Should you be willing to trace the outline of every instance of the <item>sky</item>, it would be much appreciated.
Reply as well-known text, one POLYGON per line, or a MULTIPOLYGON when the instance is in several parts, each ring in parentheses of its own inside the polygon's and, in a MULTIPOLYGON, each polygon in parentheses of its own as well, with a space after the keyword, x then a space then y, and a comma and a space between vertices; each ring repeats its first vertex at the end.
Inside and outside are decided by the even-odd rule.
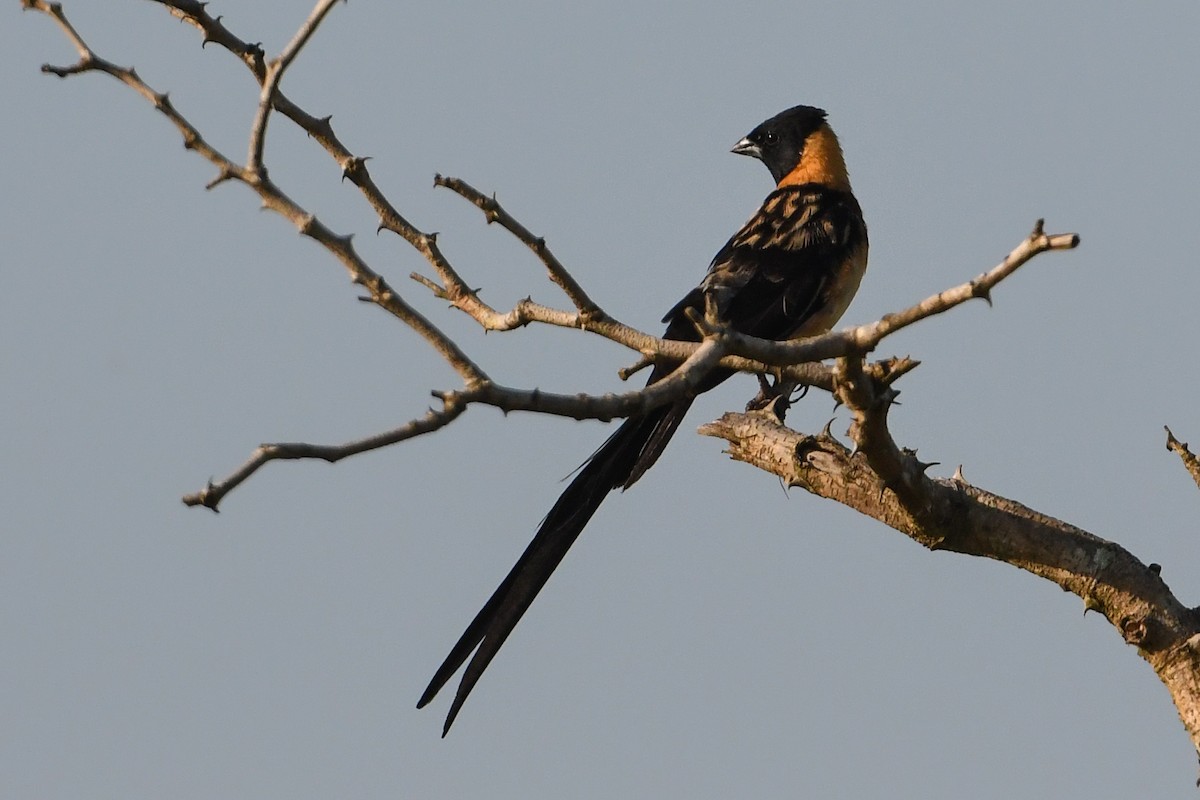
MULTIPOLYGON (((700 399, 661 462, 634 489, 608 500, 482 679, 446 740, 439 737, 450 693, 420 712, 413 707, 434 669, 519 554, 570 472, 607 436, 605 425, 475 408, 442 432, 339 463, 273 463, 224 500, 220 514, 182 506, 179 497, 235 469, 260 441, 342 442, 418 417, 456 377, 419 337, 361 301, 339 264, 235 184, 204 191, 214 171, 134 92, 99 74, 59 80, 38 71, 76 56, 48 18, 0 6, 0 510, 0 795, 17 798, 652 797, 1194 798, 1197 760, 1162 684, 1109 624, 1053 585, 1000 563, 926 550, 881 524, 730 460, 694 427, 744 403, 756 387, 743 377, 700 399)), ((920 358, 890 419, 896 440, 976 484, 1125 545, 1193 605, 1200 494, 1165 442, 1162 426, 1200 443, 1194 337, 1198 278, 1200 5, 1069 2, 931 3, 615 3, 583 8, 548 2, 339 4, 283 81, 284 93, 333 126, 402 213, 438 240, 467 280, 500 309, 523 297, 565 305, 529 252, 431 179, 438 172, 471 181, 543 237, 598 303, 622 320, 651 331, 772 187, 763 166, 727 150, 759 121, 799 102, 824 107, 840 137, 871 235, 871 266, 843 325, 866 323, 991 268, 1044 216, 1049 232, 1078 232, 1080 249, 1038 257, 995 291, 993 307, 973 302, 889 338, 879 352, 920 358)), ((267 164, 283 189, 341 234, 501 383, 563 392, 616 390, 631 353, 578 332, 541 328, 489 335, 405 276, 428 265, 397 236, 379 233, 368 205, 314 141, 280 117, 268 129, 267 164)), ((240 63, 150 2, 63 2, 69 18, 101 56, 136 69, 229 156, 243 160, 258 89, 240 63)), ((278 52, 308 13, 310 2, 210 3, 237 35, 278 52)), ((815 390, 789 415, 795 428, 844 432, 849 418, 815 390)))

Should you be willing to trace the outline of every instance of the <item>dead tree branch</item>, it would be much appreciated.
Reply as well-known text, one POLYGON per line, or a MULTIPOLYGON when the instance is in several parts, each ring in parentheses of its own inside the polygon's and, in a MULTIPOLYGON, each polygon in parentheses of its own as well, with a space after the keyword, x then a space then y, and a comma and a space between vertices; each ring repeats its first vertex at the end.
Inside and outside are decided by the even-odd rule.
POLYGON ((433 392, 443 406, 390 431, 339 445, 268 444, 258 447, 244 465, 229 476, 183 498, 185 504, 217 508, 222 497, 271 460, 314 458, 333 461, 440 429, 474 404, 605 421, 638 413, 686 395, 712 366, 777 375, 779 379, 833 390, 836 375, 821 359, 867 353, 888 335, 912 323, 989 292, 997 283, 1040 252, 1074 247, 1079 239, 1072 234, 1046 236, 1039 225, 1001 265, 974 281, 946 291, 872 324, 803 341, 782 343, 753 339, 729 330, 713 330, 704 344, 664 340, 623 324, 600 309, 548 247, 495 201, 460 179, 437 176, 434 182, 466 198, 530 249, 576 308, 570 312, 523 301, 504 314, 482 301, 437 246, 436 235, 420 231, 399 214, 370 177, 363 158, 354 156, 333 136, 328 117, 320 119, 298 108, 279 91, 284 72, 316 32, 335 0, 320 0, 281 55, 268 60, 259 47, 242 42, 197 3, 155 0, 203 32, 205 42, 217 42, 244 61, 260 85, 260 100, 250 128, 247 164, 241 166, 209 145, 197 128, 172 105, 167 95, 151 88, 133 71, 98 57, 67 21, 60 5, 42 0, 22 0, 24 8, 40 11, 54 18, 80 53, 79 63, 69 67, 43 66, 44 71, 63 77, 93 71, 110 75, 138 92, 177 127, 187 148, 201 154, 218 169, 209 189, 228 181, 242 182, 258 194, 264 207, 277 212, 335 256, 349 272, 352 282, 367 289, 367 300, 388 311, 418 333, 462 377, 464 389, 433 392), (676 378, 636 392, 602 395, 564 395, 498 385, 451 338, 404 299, 354 249, 352 235, 332 232, 313 214, 292 201, 269 176, 263 158, 267 125, 272 107, 299 124, 331 154, 380 216, 379 228, 395 231, 428 260, 442 283, 417 275, 418 281, 489 330, 508 330, 534 322, 589 331, 637 351, 642 358, 621 377, 660 359, 682 364, 676 378))
MULTIPOLYGON (((23 8, 50 16, 76 50, 80 59, 69 66, 43 65, 43 71, 63 78, 91 72, 109 75, 138 93, 175 126, 187 148, 209 161, 217 172, 208 189, 229 182, 245 184, 263 203, 329 252, 368 295, 362 299, 382 308, 413 330, 457 372, 463 387, 431 392, 441 405, 394 429, 340 445, 296 443, 263 444, 231 475, 183 498, 185 503, 217 509, 223 498, 267 463, 277 460, 318 459, 332 462, 438 430, 452 423, 473 404, 601 421, 639 413, 692 394, 704 377, 716 367, 776 375, 779 380, 824 388, 852 411, 852 452, 826 432, 813 436, 782 427, 773 404, 764 411, 725 415, 701 431, 728 440, 731 455, 820 496, 833 499, 906 534, 927 547, 1000 560, 1051 581, 1082 598, 1086 610, 1098 610, 1153 668, 1170 691, 1192 741, 1200 750, 1200 612, 1183 606, 1162 580, 1157 565, 1145 565, 1119 545, 964 482, 929 478, 915 451, 897 445, 887 425, 897 393, 894 383, 919 363, 911 359, 863 360, 893 333, 978 297, 990 302, 993 289, 1038 254, 1077 247, 1076 234, 1046 234, 1041 220, 1001 263, 971 280, 869 323, 805 340, 772 342, 739 335, 711 317, 694 320, 704 339, 699 344, 664 340, 623 324, 599 307, 544 242, 491 197, 458 178, 436 176, 434 182, 469 201, 534 253, 572 308, 560 309, 523 300, 504 313, 483 302, 439 248, 436 234, 423 232, 401 215, 370 176, 365 157, 354 155, 335 135, 330 118, 312 115, 289 100, 280 88, 285 73, 319 29, 336 0, 319 0, 284 50, 274 59, 232 33, 196 0, 153 0, 202 33, 202 46, 214 42, 244 63, 259 87, 259 101, 249 127, 246 164, 239 164, 214 148, 166 95, 153 89, 135 71, 99 57, 68 21, 59 2, 21 0, 23 8), (273 111, 295 122, 325 150, 373 208, 380 229, 395 232, 428 262, 436 278, 414 274, 414 279, 488 330, 504 331, 535 323, 585 331, 621 344, 640 355, 636 364, 620 373, 623 379, 652 362, 680 364, 667 379, 637 391, 606 395, 559 394, 499 385, 451 338, 399 294, 355 251, 352 235, 336 233, 291 199, 268 175, 265 138, 273 111)), ((1200 461, 1168 431, 1168 443, 1200 486, 1200 461)))
POLYGON ((1162 580, 1158 564, 1144 564, 1121 546, 961 480, 932 479, 925 474, 930 464, 919 461, 914 451, 898 447, 887 428, 887 416, 897 393, 854 360, 844 358, 838 365, 837 396, 854 414, 850 432, 855 450, 848 449, 826 431, 816 435, 789 430, 768 412, 729 413, 700 429, 703 434, 726 439, 730 456, 778 476, 789 486, 799 486, 816 495, 835 500, 898 530, 931 550, 942 550, 999 560, 1053 582, 1083 599, 1085 609, 1101 612, 1127 643, 1135 646, 1169 690, 1192 744, 1200 751, 1200 610, 1186 607, 1162 580))

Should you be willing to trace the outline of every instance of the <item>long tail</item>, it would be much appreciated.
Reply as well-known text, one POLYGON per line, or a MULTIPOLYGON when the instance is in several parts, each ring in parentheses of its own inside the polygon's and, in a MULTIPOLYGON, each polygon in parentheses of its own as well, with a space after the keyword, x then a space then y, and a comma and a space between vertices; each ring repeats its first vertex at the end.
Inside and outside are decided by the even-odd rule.
POLYGON ((626 420, 583 466, 546 516, 533 539, 510 572, 470 624, 437 671, 417 704, 418 709, 426 706, 470 656, 470 661, 463 675, 443 728, 443 737, 448 732, 461 707, 490 662, 610 491, 631 486, 656 460, 679 425, 691 404, 690 398, 626 420))

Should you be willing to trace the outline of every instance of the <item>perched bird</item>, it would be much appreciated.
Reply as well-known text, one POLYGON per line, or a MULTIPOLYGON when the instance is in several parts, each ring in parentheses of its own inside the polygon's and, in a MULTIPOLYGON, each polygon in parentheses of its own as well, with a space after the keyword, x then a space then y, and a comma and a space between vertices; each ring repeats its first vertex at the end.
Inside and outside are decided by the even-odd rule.
MULTIPOLYGON (((840 145, 822 109, 798 105, 764 121, 733 147, 732 152, 761 159, 777 184, 757 212, 716 254, 703 281, 665 315, 666 339, 698 341, 700 336, 685 312, 693 308, 703 316, 706 295, 713 295, 722 322, 743 334, 774 341, 818 335, 829 330, 846 310, 866 270, 868 238, 860 207, 852 192, 840 145)), ((533 540, 446 657, 417 704, 419 709, 427 704, 470 657, 444 725, 443 737, 487 666, 610 491, 629 488, 653 465, 680 424, 694 398, 688 397, 628 418, 585 463, 542 522, 533 540)), ((696 393, 716 387, 733 373, 721 370, 709 374, 696 393)), ((659 364, 652 370, 648 385, 668 376, 676 366, 659 364)))

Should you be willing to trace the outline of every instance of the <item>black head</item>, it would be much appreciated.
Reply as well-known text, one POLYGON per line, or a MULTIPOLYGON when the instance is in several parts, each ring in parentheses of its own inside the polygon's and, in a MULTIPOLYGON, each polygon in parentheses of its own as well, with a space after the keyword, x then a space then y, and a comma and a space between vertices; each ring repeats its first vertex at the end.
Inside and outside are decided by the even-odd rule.
POLYGON ((806 140, 825 123, 826 113, 823 109, 801 105, 786 110, 763 122, 735 145, 732 152, 758 158, 766 165, 777 183, 797 166, 803 153, 806 140))

